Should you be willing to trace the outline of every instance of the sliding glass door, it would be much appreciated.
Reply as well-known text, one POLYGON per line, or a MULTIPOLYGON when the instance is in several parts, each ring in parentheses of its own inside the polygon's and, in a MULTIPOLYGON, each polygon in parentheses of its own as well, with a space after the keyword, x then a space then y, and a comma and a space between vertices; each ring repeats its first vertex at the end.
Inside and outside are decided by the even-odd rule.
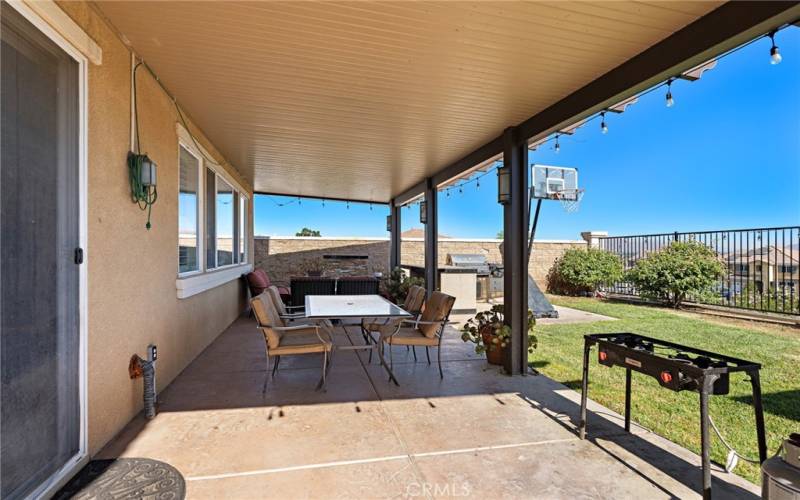
POLYGON ((2 138, 0 177, 2 284, 0 290, 0 367, 2 386, 0 413, 0 497, 12 499, 40 493, 83 454, 81 368, 80 302, 82 253, 80 246, 81 64, 6 2, 2 2, 2 138))

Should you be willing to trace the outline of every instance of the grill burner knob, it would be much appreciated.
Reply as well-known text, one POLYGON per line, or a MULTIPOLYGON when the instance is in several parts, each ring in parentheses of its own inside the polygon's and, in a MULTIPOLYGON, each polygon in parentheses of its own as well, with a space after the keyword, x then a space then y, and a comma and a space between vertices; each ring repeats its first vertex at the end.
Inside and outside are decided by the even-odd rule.
POLYGON ((599 350, 599 359, 600 361, 604 361, 606 360, 608 356, 606 352, 601 350, 600 352, 599 350))
POLYGON ((662 371, 660 374, 660 378, 663 383, 668 384, 672 382, 673 378, 671 373, 667 371, 662 371))

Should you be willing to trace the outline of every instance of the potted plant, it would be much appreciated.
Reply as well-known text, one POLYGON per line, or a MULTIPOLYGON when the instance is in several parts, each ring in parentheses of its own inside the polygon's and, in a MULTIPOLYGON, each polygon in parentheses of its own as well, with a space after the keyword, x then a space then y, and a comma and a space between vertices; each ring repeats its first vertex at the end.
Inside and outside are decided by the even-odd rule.
POLYGON ((321 277, 323 273, 324 266, 324 262, 322 258, 318 257, 314 257, 309 259, 305 261, 306 274, 310 277, 321 277))
MULTIPOLYGON (((469 319, 461 329, 463 342, 474 342, 476 354, 486 353, 488 363, 502 366, 505 355, 505 350, 510 342, 511 328, 504 324, 504 304, 496 304, 488 311, 480 312, 473 318, 469 319)), ((532 354, 537 345, 537 339, 534 333, 535 319, 531 310, 528 310, 528 352, 532 354)))

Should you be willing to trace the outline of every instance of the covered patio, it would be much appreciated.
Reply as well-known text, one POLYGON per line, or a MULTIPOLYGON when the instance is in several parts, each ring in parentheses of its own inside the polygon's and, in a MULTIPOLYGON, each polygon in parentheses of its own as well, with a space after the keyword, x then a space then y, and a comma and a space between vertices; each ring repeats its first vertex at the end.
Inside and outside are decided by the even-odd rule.
MULTIPOLYGON (((423 355, 417 363, 405 348, 395 347, 395 371, 401 386, 393 386, 375 360, 369 364, 365 353, 338 352, 330 372, 326 391, 313 391, 320 374, 316 357, 286 358, 266 395, 260 393, 264 377, 263 340, 252 319, 243 316, 222 334, 159 395, 159 414, 149 422, 139 415, 97 457, 147 457, 170 463, 185 476, 188 498, 388 498, 459 496, 485 498, 694 498, 700 488, 700 457, 636 425, 626 434, 621 416, 597 404, 590 404, 588 440, 582 441, 576 436, 580 394, 544 376, 508 377, 476 355, 452 326, 447 329, 443 353, 445 378, 440 381, 435 364, 427 365, 423 355)), ((712 476, 715 498, 759 498, 759 487, 716 466, 712 476)), ((336 335, 336 344, 362 343, 356 326, 336 335)))
MULTIPOLYGON (((13 482, 4 477, 4 498, 51 497, 94 459, 132 457, 161 460, 182 474, 189 498, 281 498, 463 496, 498 498, 686 498, 702 494, 700 457, 639 427, 626 434, 616 413, 590 402, 588 440, 577 438, 580 394, 531 370, 528 358, 529 151, 605 112, 618 112, 644 91, 694 79, 690 72, 743 44, 764 38, 800 19, 799 2, 173 2, 12 0, 4 3, 4 84, 18 93, 4 95, 3 168, 25 182, 3 184, 4 236, 7 206, 15 208, 11 238, 3 238, 4 262, 16 275, 2 308, 17 311, 19 324, 9 350, 3 329, 3 379, 16 383, 3 393, 19 396, 14 427, 3 426, 4 464, 15 465, 13 482), (438 289, 439 191, 500 161, 503 166, 503 299, 510 338, 502 368, 490 368, 456 330, 467 318, 454 316, 442 335, 443 379, 437 366, 395 345, 392 359, 399 385, 390 384, 382 367, 363 352, 336 351, 325 390, 314 390, 320 371, 317 354, 285 359, 266 393, 264 336, 248 313, 249 293, 242 277, 254 270, 254 196, 261 193, 388 206, 389 267, 401 265, 401 208, 424 198, 424 275, 428 300, 438 289), (44 75, 24 69, 29 45, 47 55, 44 75), (140 410, 156 390, 158 415, 148 421, 140 410), (136 371, 144 365, 149 371, 146 389, 136 371), (12 149, 6 135, 24 138, 12 149)), ((714 466, 714 497, 756 498, 759 488, 714 466)), ((334 343, 343 347, 363 342, 357 327, 337 328, 334 343)))

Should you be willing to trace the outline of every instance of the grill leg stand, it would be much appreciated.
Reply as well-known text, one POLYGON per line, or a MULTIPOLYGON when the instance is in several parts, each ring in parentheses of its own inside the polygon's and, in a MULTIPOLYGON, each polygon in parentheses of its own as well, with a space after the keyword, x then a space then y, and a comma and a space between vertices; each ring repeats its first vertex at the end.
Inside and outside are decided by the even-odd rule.
POLYGON ((757 370, 750 373, 750 377, 752 388, 753 398, 755 411, 756 427, 759 452, 759 460, 763 463, 767 458, 767 448, 763 410, 759 372, 757 370))
POLYGON ((579 435, 580 439, 585 439, 586 423, 586 412, 588 392, 589 359, 591 344, 587 341, 585 341, 583 359, 582 381, 581 402, 581 407, 579 427, 579 435))
POLYGON ((700 406, 701 428, 701 448, 702 470, 702 495, 704 500, 711 500, 711 477, 710 458, 709 409, 708 411, 709 395, 713 384, 717 377, 712 375, 705 377, 700 388, 700 406))
POLYGON ((627 368, 626 371, 626 378, 625 401, 625 428, 626 432, 630 432, 631 394, 632 374, 631 369, 627 368))

